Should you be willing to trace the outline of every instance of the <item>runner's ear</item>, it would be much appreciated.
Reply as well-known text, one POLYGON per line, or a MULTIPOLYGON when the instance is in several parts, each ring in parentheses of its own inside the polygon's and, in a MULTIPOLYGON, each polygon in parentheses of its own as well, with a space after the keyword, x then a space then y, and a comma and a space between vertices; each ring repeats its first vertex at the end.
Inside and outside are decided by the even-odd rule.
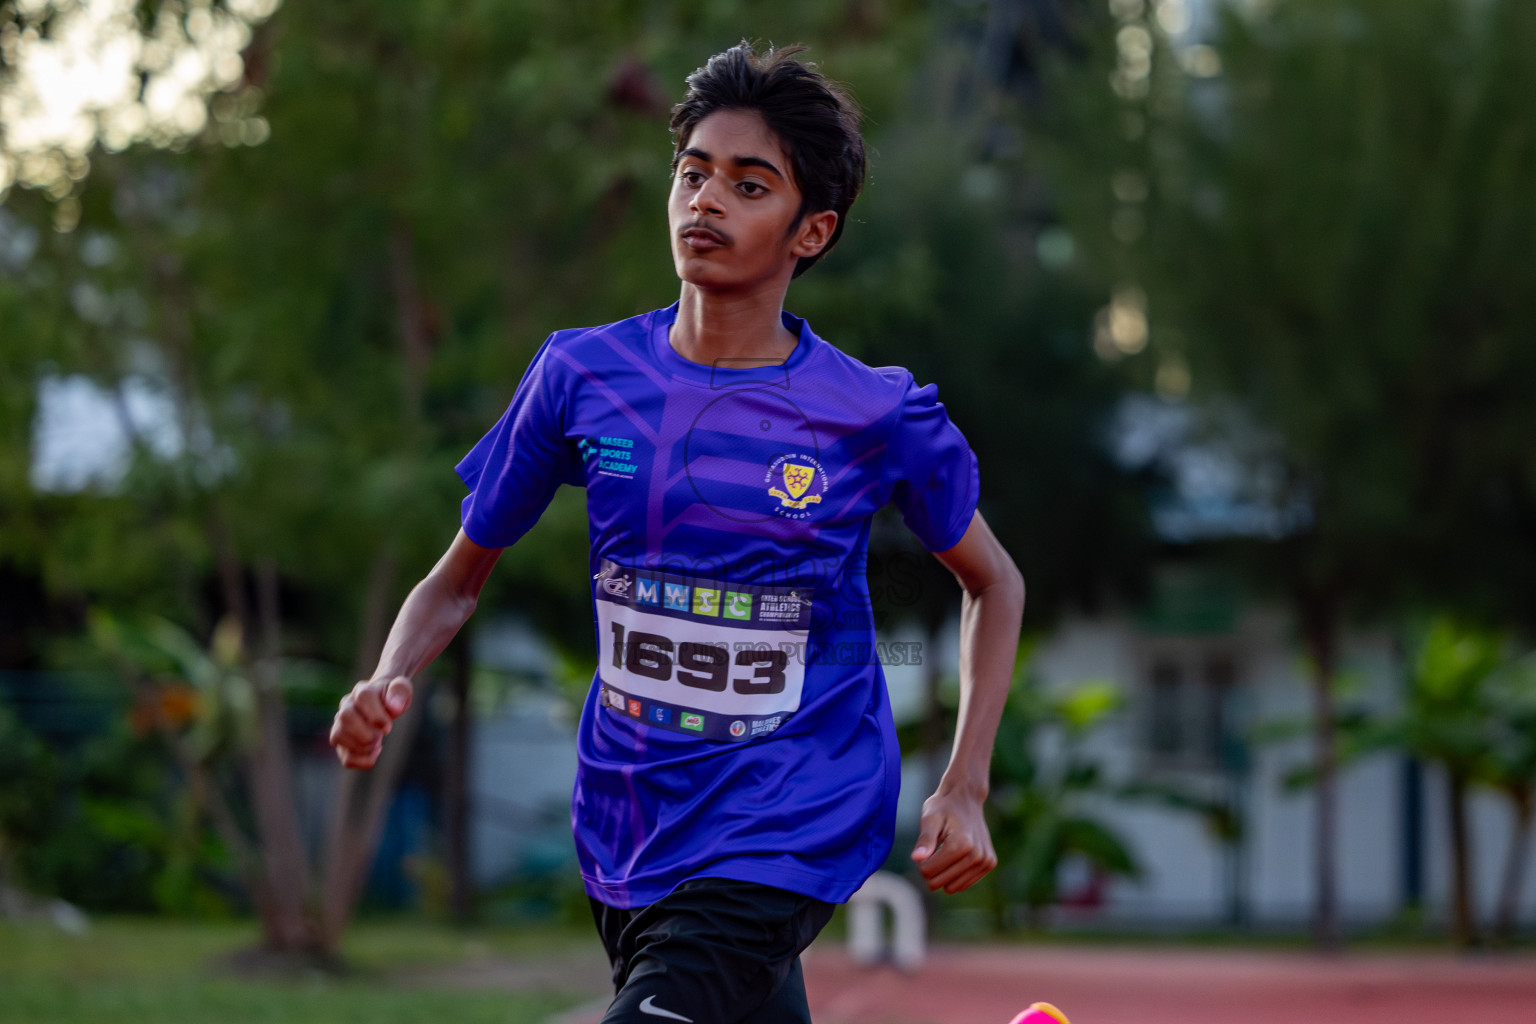
POLYGON ((831 241, 839 218, 835 211, 827 210, 805 215, 796 231, 796 240, 790 252, 798 258, 813 257, 821 253, 831 241))

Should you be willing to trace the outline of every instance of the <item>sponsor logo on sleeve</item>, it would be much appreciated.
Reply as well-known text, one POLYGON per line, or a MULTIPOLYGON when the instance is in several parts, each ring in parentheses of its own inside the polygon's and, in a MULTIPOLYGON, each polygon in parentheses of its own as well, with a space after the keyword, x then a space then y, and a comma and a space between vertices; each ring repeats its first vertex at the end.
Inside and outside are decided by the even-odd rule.
POLYGON ((702 732, 705 724, 705 717, 700 714, 696 714, 686 713, 681 716, 680 724, 682 728, 697 732, 702 732))
POLYGON ((688 585, 663 582, 664 606, 669 609, 686 612, 690 610, 689 598, 691 589, 688 585))
POLYGON ((750 620, 752 615, 753 601, 751 594, 727 591, 724 596, 723 612, 724 618, 738 620, 750 620))

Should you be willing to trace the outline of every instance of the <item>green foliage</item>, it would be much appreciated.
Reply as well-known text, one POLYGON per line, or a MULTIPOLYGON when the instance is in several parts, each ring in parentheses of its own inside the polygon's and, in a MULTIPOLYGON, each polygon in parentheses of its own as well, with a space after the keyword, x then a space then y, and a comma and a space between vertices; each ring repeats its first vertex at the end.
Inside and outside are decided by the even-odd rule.
POLYGON ((9 708, 0 704, 0 776, 8 780, 6 786, 0 789, 0 871, 8 868, 16 850, 39 842, 46 838, 58 785, 58 761, 37 738, 19 722, 9 708))
POLYGON ((124 718, 108 732, 62 748, 46 744, 0 704, 0 772, 8 781, 0 792, 0 874, 10 873, 12 883, 34 893, 60 897, 91 910, 216 914, 228 911, 214 871, 224 856, 185 815, 185 799, 176 793, 163 746, 151 737, 135 735, 124 718))
POLYGON ((161 704, 154 725, 177 737, 184 732, 188 751, 195 763, 207 764, 222 756, 236 757, 250 750, 256 742, 257 719, 255 691, 237 627, 232 619, 223 620, 207 648, 182 628, 166 619, 151 619, 139 626, 97 610, 89 616, 90 633, 99 651, 116 665, 125 678, 150 687, 151 699, 161 704), (175 711, 167 714, 165 697, 174 698, 176 689, 186 687, 192 691, 175 711))
MULTIPOLYGON (((1385 753, 1404 754, 1438 766, 1470 782, 1498 787, 1536 784, 1536 654, 1510 658, 1508 639, 1504 634, 1442 616, 1428 623, 1415 643, 1400 706, 1382 711, 1369 711, 1356 706, 1344 707, 1337 718, 1342 762, 1385 753)), ((1298 719, 1270 723, 1257 733, 1260 741, 1287 741, 1303 734, 1310 726, 1298 719)), ((1304 765, 1287 774, 1287 787, 1300 788, 1314 784, 1318 775, 1314 765, 1304 765)))
POLYGON ((1149 5, 1121 19, 1093 18, 1081 60, 1063 63, 1042 120, 1041 151, 1068 223, 1108 286, 1144 288, 1152 329, 1147 353, 1127 360, 1150 384, 1158 368, 1189 367, 1197 396, 1235 398, 1282 436, 1288 465, 1279 496, 1301 495, 1313 510, 1311 529, 1266 565, 1266 578, 1341 592, 1357 603, 1456 601, 1494 616, 1530 624, 1536 472, 1530 453, 1536 350, 1524 340, 1536 312, 1526 237, 1536 225, 1528 190, 1536 175, 1536 145, 1519 115, 1536 85, 1529 53, 1536 44, 1536 7, 1519 0, 1469 4, 1454 0, 1289 0, 1273 5, 1222 5, 1205 66, 1164 37, 1149 5), (1140 38, 1152 44, 1145 66, 1136 66, 1125 47, 1140 38))
MULTIPOLYGON (((1513 937, 1536 803, 1536 654, 1510 658, 1508 638, 1492 630, 1443 617, 1431 621, 1416 643, 1400 705, 1386 712, 1347 711, 1336 721, 1341 762, 1384 753, 1406 755, 1442 770, 1448 784, 1454 932, 1458 942, 1467 946, 1480 940, 1475 917, 1467 804, 1472 787, 1484 787, 1498 793, 1512 812, 1512 833, 1505 861, 1496 934, 1506 939, 1513 937)), ((1319 774, 1315 765, 1306 765, 1290 773, 1286 783, 1293 787, 1315 785, 1319 774)))
POLYGON ((1132 851, 1114 830, 1091 813, 1096 801, 1112 794, 1098 763, 1082 750, 1082 741, 1124 704, 1119 690, 1109 681, 1089 681, 1060 694, 1049 694, 1021 667, 999 728, 993 761, 988 813, 999 865, 987 881, 995 926, 1001 930, 1012 926, 1011 907, 1022 903, 1033 926, 1042 924, 1044 910, 1057 901, 1059 876, 1069 858, 1082 858, 1097 875, 1137 878, 1141 871, 1132 851), (1049 732, 1058 742, 1048 758, 1038 749, 1049 732))
POLYGON ((1496 633, 1443 618, 1432 621, 1417 645, 1410 667, 1402 707, 1378 715, 1354 711, 1340 718, 1341 754, 1347 759, 1383 752, 1406 753, 1468 780, 1486 776, 1491 734, 1502 718, 1489 699, 1488 686, 1496 671, 1506 660, 1507 641, 1496 633))
POLYGON ((1484 699, 1491 712, 1490 733, 1482 774, 1489 783, 1520 799, 1530 800, 1532 791, 1536 789, 1536 653, 1530 653, 1497 667, 1484 682, 1484 699))

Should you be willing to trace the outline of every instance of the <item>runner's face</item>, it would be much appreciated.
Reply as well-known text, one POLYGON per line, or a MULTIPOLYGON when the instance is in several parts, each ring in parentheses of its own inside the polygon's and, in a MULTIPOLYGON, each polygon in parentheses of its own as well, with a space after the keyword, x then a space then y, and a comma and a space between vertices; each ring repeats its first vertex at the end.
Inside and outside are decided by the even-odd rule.
POLYGON ((788 153, 757 112, 727 109, 708 114, 694 129, 677 163, 669 200, 669 220, 675 268, 681 280, 700 287, 721 290, 747 290, 783 275, 786 284, 799 256, 813 254, 824 245, 824 229, 812 223, 815 217, 797 218, 802 194, 792 179, 788 153))

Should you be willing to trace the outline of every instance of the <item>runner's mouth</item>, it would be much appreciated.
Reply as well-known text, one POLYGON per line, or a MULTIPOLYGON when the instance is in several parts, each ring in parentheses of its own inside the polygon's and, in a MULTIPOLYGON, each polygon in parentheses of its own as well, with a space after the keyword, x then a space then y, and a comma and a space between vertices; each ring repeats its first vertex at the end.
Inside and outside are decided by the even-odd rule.
POLYGON ((725 236, 711 229, 699 226, 691 226, 682 230, 678 235, 684 243, 696 251, 702 251, 722 247, 729 244, 725 236))

